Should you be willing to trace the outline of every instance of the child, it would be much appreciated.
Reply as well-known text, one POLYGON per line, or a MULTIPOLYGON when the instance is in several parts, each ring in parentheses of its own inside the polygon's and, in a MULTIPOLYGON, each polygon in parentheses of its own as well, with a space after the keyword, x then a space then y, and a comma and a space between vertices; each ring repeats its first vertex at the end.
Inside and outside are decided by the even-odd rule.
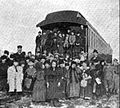
POLYGON ((31 59, 28 64, 29 66, 25 73, 26 73, 25 85, 26 89, 30 91, 31 92, 33 88, 33 86, 35 79, 36 69, 34 67, 34 61, 35 60, 31 59))
POLYGON ((46 94, 45 96, 46 90, 45 81, 44 76, 45 78, 44 71, 42 68, 42 64, 39 62, 37 62, 35 67, 37 72, 36 73, 36 79, 33 90, 32 98, 34 102, 42 102, 40 103, 45 102, 46 99, 45 98, 46 94))
POLYGON ((81 83, 81 91, 80 89, 81 93, 81 95, 80 93, 81 97, 83 97, 85 99, 91 99, 92 95, 92 87, 91 82, 92 76, 91 78, 90 67, 89 69, 87 61, 83 61, 82 65, 82 69, 81 78, 82 78, 81 83))

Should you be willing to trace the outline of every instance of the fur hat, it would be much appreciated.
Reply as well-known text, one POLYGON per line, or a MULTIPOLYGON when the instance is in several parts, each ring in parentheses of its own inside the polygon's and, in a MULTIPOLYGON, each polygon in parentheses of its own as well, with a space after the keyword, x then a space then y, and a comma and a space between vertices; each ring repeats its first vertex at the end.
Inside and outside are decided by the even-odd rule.
POLYGON ((9 51, 5 50, 4 53, 5 54, 9 55, 9 51))
POLYGON ((1 55, 1 60, 7 59, 7 56, 3 55, 2 57, 1 55))

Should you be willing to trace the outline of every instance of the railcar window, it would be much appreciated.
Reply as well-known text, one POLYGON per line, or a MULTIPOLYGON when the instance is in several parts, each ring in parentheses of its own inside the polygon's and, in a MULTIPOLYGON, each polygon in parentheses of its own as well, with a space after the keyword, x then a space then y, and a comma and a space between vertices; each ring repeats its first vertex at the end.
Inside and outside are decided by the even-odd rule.
POLYGON ((94 49, 95 47, 95 33, 94 35, 94 49))
POLYGON ((91 30, 89 35, 90 39, 90 48, 91 46, 91 42, 92 44, 91 39, 91 30))
POLYGON ((92 34, 92 48, 94 48, 94 40, 93 31, 92 34))
POLYGON ((92 49, 92 45, 93 41, 92 42, 93 38, 92 33, 91 31, 91 47, 92 49))

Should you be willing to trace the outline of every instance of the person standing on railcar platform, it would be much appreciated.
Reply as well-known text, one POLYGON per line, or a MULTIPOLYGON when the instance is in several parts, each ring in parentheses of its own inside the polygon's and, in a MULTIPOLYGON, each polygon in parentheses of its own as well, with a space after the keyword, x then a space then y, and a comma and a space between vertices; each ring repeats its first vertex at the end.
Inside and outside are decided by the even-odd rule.
POLYGON ((36 45, 35 53, 36 52, 41 51, 41 35, 42 37, 41 31, 39 31, 37 36, 36 37, 36 41, 35 39, 36 45))

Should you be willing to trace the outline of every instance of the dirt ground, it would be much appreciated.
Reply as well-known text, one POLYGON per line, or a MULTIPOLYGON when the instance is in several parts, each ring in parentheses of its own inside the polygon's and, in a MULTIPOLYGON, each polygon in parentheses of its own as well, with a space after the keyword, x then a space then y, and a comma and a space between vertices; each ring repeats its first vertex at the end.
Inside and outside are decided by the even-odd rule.
MULTIPOLYGON (((60 100, 59 108, 119 108, 119 96, 117 95, 111 95, 110 97, 104 96, 102 98, 95 100, 84 100, 80 98, 79 99, 65 100, 60 100)), ((0 108, 56 108, 51 106, 50 107, 49 103, 46 102, 45 104, 44 102, 44 106, 42 103, 42 105, 39 103, 36 104, 32 102, 30 97, 24 96, 25 97, 21 97, 11 96, 13 97, 8 96, 4 93, 1 92, 0 95, 0 108)))

